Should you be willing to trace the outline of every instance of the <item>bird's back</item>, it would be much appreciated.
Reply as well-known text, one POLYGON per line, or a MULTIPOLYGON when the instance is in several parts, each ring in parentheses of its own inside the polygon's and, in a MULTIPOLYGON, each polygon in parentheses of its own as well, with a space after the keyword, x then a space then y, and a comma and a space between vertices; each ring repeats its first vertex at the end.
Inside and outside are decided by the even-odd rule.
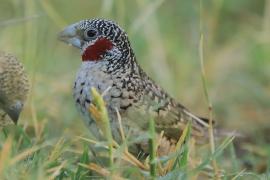
POLYGON ((16 57, 10 54, 6 53, 0 51, 0 93, 2 96, 2 98, 9 98, 25 100, 29 89, 29 84, 23 65, 18 61, 16 57))

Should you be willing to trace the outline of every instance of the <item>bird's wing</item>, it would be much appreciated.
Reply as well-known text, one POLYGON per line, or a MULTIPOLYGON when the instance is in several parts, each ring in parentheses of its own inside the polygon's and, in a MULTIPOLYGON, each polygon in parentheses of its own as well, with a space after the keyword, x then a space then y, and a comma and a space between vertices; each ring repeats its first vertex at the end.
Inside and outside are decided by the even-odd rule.
POLYGON ((148 103, 149 107, 148 109, 154 116, 157 131, 163 131, 166 136, 170 138, 178 139, 188 122, 191 122, 192 131, 191 132, 192 135, 202 137, 206 136, 206 131, 209 126, 207 120, 204 118, 200 118, 191 113, 191 112, 182 105, 178 103, 166 93, 163 89, 156 85, 152 80, 148 78, 145 89, 144 97, 144 101, 148 103))
POLYGON ((163 131, 166 136, 171 138, 178 139, 182 133, 182 132, 188 123, 189 122, 191 123, 191 127, 192 129, 191 134, 198 137, 204 137, 207 129, 208 125, 204 120, 199 118, 191 113, 185 108, 179 104, 169 102, 169 104, 165 106, 161 106, 156 110, 157 114, 156 121, 156 127, 158 131, 163 131))

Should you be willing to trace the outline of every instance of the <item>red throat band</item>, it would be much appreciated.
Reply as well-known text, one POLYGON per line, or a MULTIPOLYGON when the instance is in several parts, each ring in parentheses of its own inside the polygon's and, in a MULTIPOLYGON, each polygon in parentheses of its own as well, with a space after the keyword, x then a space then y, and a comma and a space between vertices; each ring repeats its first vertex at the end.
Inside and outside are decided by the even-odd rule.
POLYGON ((84 52, 82 56, 82 61, 97 61, 101 59, 103 54, 108 50, 111 50, 113 47, 113 45, 111 41, 105 38, 99 38, 94 44, 87 47, 84 52))

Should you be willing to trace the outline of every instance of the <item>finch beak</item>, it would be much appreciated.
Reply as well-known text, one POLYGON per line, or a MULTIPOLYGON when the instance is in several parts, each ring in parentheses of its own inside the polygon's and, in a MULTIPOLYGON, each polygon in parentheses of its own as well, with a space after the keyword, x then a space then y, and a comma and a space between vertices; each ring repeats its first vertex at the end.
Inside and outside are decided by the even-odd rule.
POLYGON ((6 112, 11 119, 15 124, 17 124, 19 117, 19 116, 21 112, 21 108, 9 108, 11 109, 7 109, 6 112))
POLYGON ((69 45, 71 45, 80 49, 81 49, 81 45, 82 45, 80 36, 79 36, 77 32, 79 31, 77 27, 77 24, 73 24, 67 27, 62 31, 58 34, 58 40, 62 41, 68 44, 69 45))
POLYGON ((23 107, 23 103, 20 102, 22 101, 16 101, 15 103, 10 106, 9 105, 6 109, 5 107, 4 110, 15 124, 17 124, 21 111, 23 107))

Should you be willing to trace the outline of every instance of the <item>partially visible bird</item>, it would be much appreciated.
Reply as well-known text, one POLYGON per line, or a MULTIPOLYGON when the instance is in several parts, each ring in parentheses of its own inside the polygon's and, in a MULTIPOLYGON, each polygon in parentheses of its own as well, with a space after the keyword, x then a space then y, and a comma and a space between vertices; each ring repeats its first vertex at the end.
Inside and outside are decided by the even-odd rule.
POLYGON ((0 127, 2 127, 13 122, 16 124, 18 120, 28 94, 29 88, 29 82, 25 71, 23 66, 14 55, 0 51, 0 127))
MULTIPOLYGON (((104 97, 107 107, 109 115, 113 137, 117 142, 121 142, 121 135, 117 118, 116 108, 118 109, 122 118, 123 127, 126 134, 128 134, 132 137, 137 137, 148 131, 148 127, 149 119, 154 118, 157 132, 164 131, 164 136, 168 142, 163 144, 167 149, 168 145, 176 142, 180 136, 186 124, 191 121, 193 135, 199 137, 206 137, 208 125, 207 119, 201 118, 194 115, 186 108, 170 96, 159 86, 151 79, 147 75, 139 65, 136 60, 135 55, 127 36, 124 30, 114 22, 106 19, 90 19, 80 21, 65 28, 59 35, 59 39, 80 49, 82 61, 74 86, 73 93, 77 107, 84 117, 86 124, 94 135, 98 138, 101 138, 99 129, 88 110, 93 98, 90 92, 92 86, 101 93, 107 90, 104 97)), ((145 148, 145 142, 138 142, 131 146, 132 152, 137 154, 142 150, 147 152, 147 148, 145 148)))

